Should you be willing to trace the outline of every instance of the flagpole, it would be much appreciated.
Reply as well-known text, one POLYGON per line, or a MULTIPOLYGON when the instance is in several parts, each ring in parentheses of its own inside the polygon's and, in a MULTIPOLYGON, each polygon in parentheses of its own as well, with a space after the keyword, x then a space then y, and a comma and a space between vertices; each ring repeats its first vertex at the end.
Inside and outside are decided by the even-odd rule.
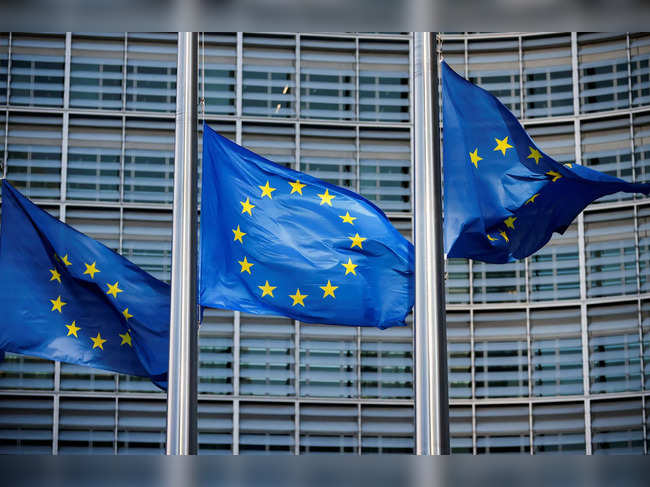
POLYGON ((442 235, 441 167, 440 157, 438 101, 438 73, 437 58, 434 48, 434 33, 415 32, 414 37, 413 71, 414 79, 414 152, 416 287, 415 310, 415 384, 416 454, 429 455, 449 454, 449 426, 444 274, 442 235))
POLYGON ((167 403, 167 433, 166 454, 171 455, 197 454, 197 355, 198 351, 197 334, 196 280, 197 274, 197 198, 197 75, 198 33, 178 32, 177 92, 176 99, 175 153, 172 253, 170 329, 169 372, 167 403))

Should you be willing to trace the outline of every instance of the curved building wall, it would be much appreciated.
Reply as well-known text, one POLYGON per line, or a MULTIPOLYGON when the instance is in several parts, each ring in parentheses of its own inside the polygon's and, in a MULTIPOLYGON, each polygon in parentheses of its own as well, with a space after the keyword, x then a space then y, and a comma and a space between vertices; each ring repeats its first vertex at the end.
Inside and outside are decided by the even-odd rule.
MULTIPOLYGON (((452 450, 456 453, 645 452, 647 448, 645 379, 650 341, 650 200, 617 195, 591 205, 563 235, 526 261, 499 266, 454 259, 447 262, 448 321, 452 450)), ((157 277, 168 280, 170 268, 176 56, 176 34, 56 34, 12 33, 0 35, 0 158, 5 176, 29 197, 61 219, 105 243, 157 277)), ((412 228, 412 157, 411 36, 407 34, 298 34, 206 33, 200 42, 199 69, 205 111, 199 115, 220 133, 276 161, 356 191, 378 204, 408 239, 412 228)), ((301 324, 293 320, 206 309, 199 340, 199 453, 411 453, 414 447, 412 327, 385 330, 301 324)), ((450 66, 500 97, 517 115, 542 148, 561 162, 579 161, 628 180, 649 181, 650 139, 649 35, 494 34, 443 35, 442 51, 450 66)), ((0 451, 30 453, 162 453, 165 439, 165 396, 146 380, 8 353, 0 368, 0 451)))
MULTIPOLYGON (((477 453, 530 452, 647 453, 647 388, 650 335, 648 256, 650 199, 621 193, 602 198, 588 207, 562 236, 556 235, 546 247, 524 261, 499 266, 452 258, 447 264, 448 320, 452 449, 477 453)), ((494 94, 515 113, 538 144, 561 163, 577 162, 629 181, 648 182, 650 111, 650 37, 646 34, 509 34, 445 35, 442 48, 446 61, 457 71, 494 94)))

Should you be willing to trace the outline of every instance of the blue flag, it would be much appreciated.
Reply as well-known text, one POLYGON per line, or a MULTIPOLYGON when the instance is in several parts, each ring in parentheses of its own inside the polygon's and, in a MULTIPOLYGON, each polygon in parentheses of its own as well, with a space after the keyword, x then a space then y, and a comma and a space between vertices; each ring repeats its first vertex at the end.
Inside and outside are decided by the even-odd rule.
POLYGON ((200 305, 232 309, 253 313, 285 316, 306 322, 347 325, 387 327, 404 324, 414 300, 414 248, 392 225, 380 209, 357 194, 305 174, 282 167, 218 135, 206 124, 204 128, 200 276, 200 305))
POLYGON ((64 224, 39 208, 22 195, 5 180, 2 184, 2 223, 0 235, 0 307, 3 319, 0 325, 0 350, 35 356, 150 378, 159 387, 166 389, 168 364, 170 297, 169 287, 102 244, 64 224))
POLYGON ((462 257, 493 263, 503 263, 525 258, 543 247, 550 239, 553 232, 563 233, 579 213, 591 202, 602 196, 620 191, 650 193, 650 184, 633 184, 575 163, 563 165, 546 155, 531 139, 511 112, 491 94, 467 81, 442 62, 444 195, 444 228, 445 250, 449 258, 462 257))

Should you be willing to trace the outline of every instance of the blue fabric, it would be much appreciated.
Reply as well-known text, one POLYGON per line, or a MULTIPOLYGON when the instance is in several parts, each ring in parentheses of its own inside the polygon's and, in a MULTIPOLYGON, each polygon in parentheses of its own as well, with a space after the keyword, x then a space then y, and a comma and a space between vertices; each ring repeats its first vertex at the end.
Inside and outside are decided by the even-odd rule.
POLYGON ((360 326, 376 326, 382 328, 404 324, 414 300, 414 248, 394 227, 380 209, 359 195, 305 174, 282 167, 218 135, 206 123, 204 127, 200 275, 200 305, 239 310, 251 313, 285 316, 306 322, 360 326))
POLYGON ((448 257, 468 258, 493 263, 503 263, 525 258, 538 250, 548 242, 554 232, 563 233, 579 213, 591 202, 602 196, 620 191, 650 193, 650 184, 633 184, 577 164, 561 164, 551 158, 538 148, 509 110, 491 94, 467 81, 442 61, 444 197, 444 228, 445 250, 448 257))
POLYGON ((102 244, 64 224, 36 206, 4 180, 2 186, 2 223, 0 235, 0 307, 3 319, 0 325, 0 349, 13 352, 140 376, 148 377, 161 388, 166 389, 167 381, 169 337, 170 290, 168 285, 156 279, 102 244))

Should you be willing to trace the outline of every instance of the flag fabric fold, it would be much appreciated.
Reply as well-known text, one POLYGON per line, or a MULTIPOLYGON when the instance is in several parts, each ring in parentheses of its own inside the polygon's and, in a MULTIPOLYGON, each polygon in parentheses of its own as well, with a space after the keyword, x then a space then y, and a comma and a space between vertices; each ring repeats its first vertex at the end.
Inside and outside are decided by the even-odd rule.
POLYGON ((170 288, 166 285, 102 244, 59 221, 35 205, 4 180, 2 184, 2 223, 0 231, 0 307, 4 316, 0 328, 0 349, 8 351, 150 378, 159 387, 166 389, 167 381, 169 336, 170 288))
POLYGON ((199 295, 202 306, 239 310, 251 313, 285 316, 306 322, 343 325, 388 327, 403 324, 413 304, 414 256, 413 246, 395 229, 381 210, 361 196, 308 175, 278 165, 222 137, 205 124, 203 139, 203 164, 199 295))
POLYGON ((538 250, 548 242, 554 232, 563 233, 579 213, 591 202, 605 195, 621 191, 650 194, 650 184, 631 183, 575 163, 561 164, 544 153, 532 140, 514 116, 501 102, 488 92, 457 75, 443 60, 442 67, 444 198, 444 229, 445 251, 449 258, 468 258, 493 263, 503 263, 525 258, 538 250))

